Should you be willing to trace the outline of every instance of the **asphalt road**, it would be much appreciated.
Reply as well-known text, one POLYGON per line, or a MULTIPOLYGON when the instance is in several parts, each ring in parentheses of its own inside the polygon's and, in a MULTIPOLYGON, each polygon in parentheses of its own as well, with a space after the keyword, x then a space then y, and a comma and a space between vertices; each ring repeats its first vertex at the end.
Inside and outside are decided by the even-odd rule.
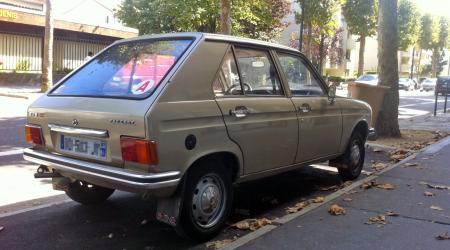
MULTIPOLYGON (((0 233, 0 249, 168 249, 205 248, 205 244, 195 244, 178 237, 171 227, 154 220, 154 201, 144 201, 137 195, 120 192, 116 192, 105 204, 93 207, 85 207, 73 202, 67 202, 63 204, 22 213, 1 218, 2 205, 59 194, 61 193, 52 190, 47 180, 34 180, 31 175, 37 167, 22 160, 21 155, 17 151, 27 145, 23 138, 23 130, 27 101, 21 99, 0 97, 0 157, 0 226, 5 227, 0 233)), ((327 187, 341 184, 339 176, 331 169, 323 169, 315 167, 306 167, 299 170, 235 187, 235 198, 234 211, 230 223, 246 218, 264 217, 273 218, 285 215, 285 209, 301 200, 329 194, 334 190, 326 191, 327 187)), ((433 97, 422 95, 418 97, 410 96, 402 97, 400 105, 408 109, 430 112, 430 101, 433 97)), ((369 171, 370 160, 387 160, 387 154, 368 152, 365 170, 369 171)), ((216 239, 231 238, 235 236, 242 236, 244 232, 226 228, 216 239)))

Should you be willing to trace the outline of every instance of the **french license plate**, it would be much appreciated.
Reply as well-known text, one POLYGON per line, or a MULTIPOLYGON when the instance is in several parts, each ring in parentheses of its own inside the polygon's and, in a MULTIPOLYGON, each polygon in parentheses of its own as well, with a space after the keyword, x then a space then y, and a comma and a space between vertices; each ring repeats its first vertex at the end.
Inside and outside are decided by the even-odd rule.
POLYGON ((63 151, 69 152, 76 155, 104 159, 106 158, 106 142, 99 140, 95 140, 83 138, 74 137, 65 135, 60 135, 60 149, 63 151))

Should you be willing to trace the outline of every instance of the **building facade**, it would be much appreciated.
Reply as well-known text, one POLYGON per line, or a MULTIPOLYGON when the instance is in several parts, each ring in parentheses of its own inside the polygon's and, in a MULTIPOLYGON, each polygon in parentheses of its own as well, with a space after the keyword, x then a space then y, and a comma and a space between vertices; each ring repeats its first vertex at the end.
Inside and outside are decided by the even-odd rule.
MULTIPOLYGON (((72 1, 53 0, 54 26, 53 71, 62 74, 69 72, 82 64, 89 52, 96 53, 118 39, 133 37, 139 35, 136 29, 124 27, 114 19, 114 13, 113 9, 96 0, 78 1, 72 1)), ((44 0, 0 0, 0 73, 12 72, 33 73, 41 74, 42 66, 43 48, 46 6, 44 0)))

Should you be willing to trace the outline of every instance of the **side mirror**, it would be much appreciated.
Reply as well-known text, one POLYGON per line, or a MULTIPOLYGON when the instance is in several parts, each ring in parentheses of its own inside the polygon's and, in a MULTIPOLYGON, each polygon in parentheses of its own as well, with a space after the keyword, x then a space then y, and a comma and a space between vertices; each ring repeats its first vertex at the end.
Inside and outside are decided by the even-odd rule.
POLYGON ((330 102, 334 102, 334 101, 336 97, 336 86, 333 84, 329 86, 328 93, 328 98, 330 102))

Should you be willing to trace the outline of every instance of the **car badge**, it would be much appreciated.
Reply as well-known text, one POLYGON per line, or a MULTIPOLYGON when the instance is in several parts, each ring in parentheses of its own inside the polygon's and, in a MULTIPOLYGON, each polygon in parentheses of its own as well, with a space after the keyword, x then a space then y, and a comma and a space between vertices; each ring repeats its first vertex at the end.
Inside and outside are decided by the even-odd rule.
POLYGON ((72 124, 72 125, 76 127, 77 126, 79 125, 79 121, 77 119, 73 119, 72 124))

